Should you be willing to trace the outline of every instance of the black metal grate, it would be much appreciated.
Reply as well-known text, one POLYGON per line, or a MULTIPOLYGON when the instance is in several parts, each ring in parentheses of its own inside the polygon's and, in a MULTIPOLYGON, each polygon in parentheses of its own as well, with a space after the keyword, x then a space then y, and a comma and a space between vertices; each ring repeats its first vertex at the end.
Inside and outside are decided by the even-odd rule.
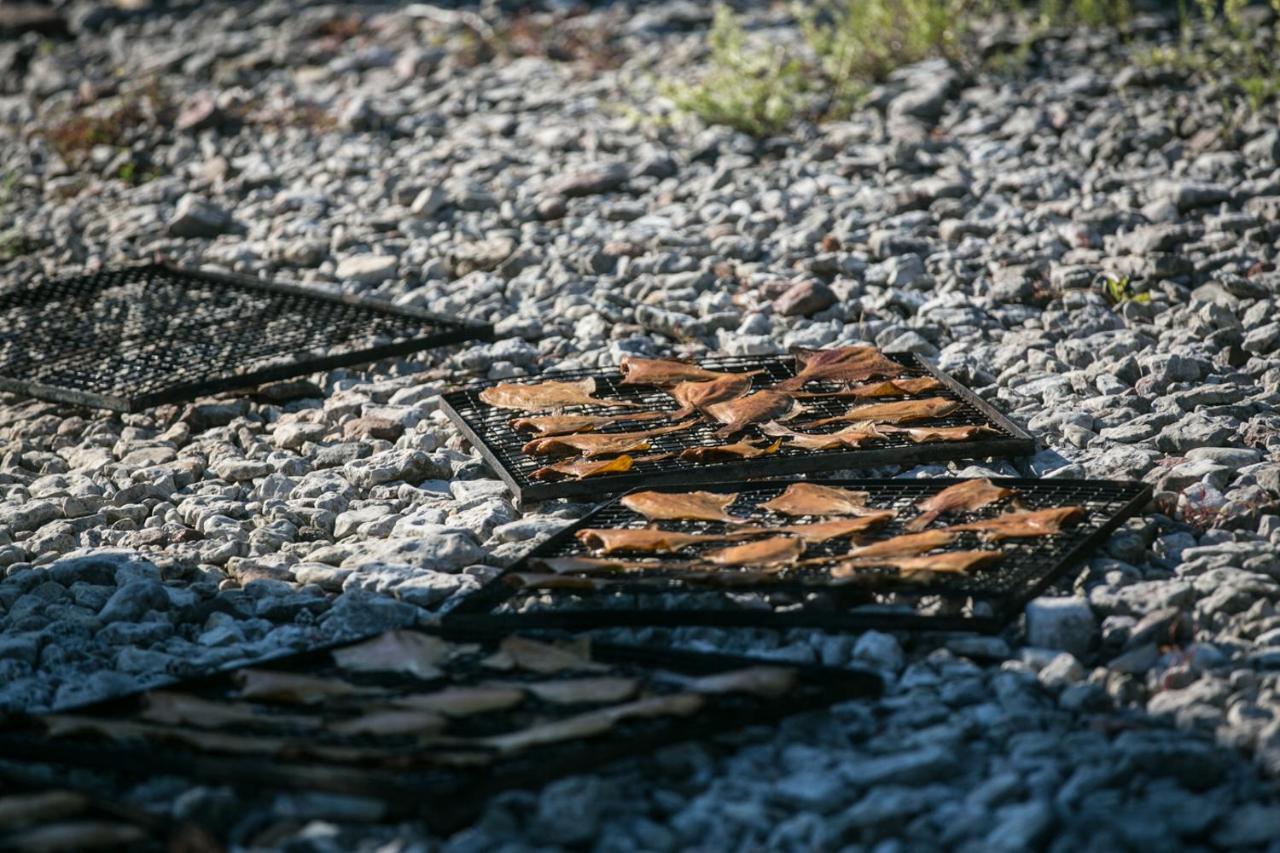
MULTIPOLYGON (((832 581, 826 565, 798 568, 767 582, 709 589, 680 579, 678 570, 628 572, 597 590, 522 589, 515 576, 523 573, 540 574, 540 558, 591 554, 573 535, 582 528, 641 528, 653 523, 614 500, 548 540, 477 593, 459 601, 446 617, 446 625, 488 629, 545 628, 577 629, 623 625, 805 626, 838 629, 873 627, 997 631, 1151 498, 1149 485, 1114 481, 1000 479, 992 482, 1017 489, 1016 500, 1027 510, 1079 505, 1087 516, 1055 536, 1003 540, 997 547, 1005 554, 998 563, 963 574, 937 574, 924 581, 902 579, 892 570, 866 571, 856 585, 832 581)), ((898 511, 897 520, 868 532, 860 541, 870 543, 904 533, 919 501, 960 480, 829 480, 818 483, 869 491, 868 506, 898 511)), ((702 490, 739 493, 728 512, 764 525, 793 524, 797 519, 759 508, 759 504, 781 493, 792 481, 706 485, 702 490)), ((990 518, 1009 508, 1007 500, 971 513, 949 515, 933 523, 932 528, 990 518)), ((683 532, 724 532, 724 523, 662 521, 657 526, 683 532)), ((832 556, 833 562, 850 548, 846 540, 807 546, 806 557, 832 556)), ((962 533, 951 550, 982 548, 977 533, 962 533)), ((724 545, 717 543, 701 546, 706 550, 724 545)))
POLYGON ((0 389, 63 402, 127 411, 335 367, 362 363, 441 345, 492 336, 489 326, 445 320, 420 311, 238 276, 177 268, 164 263, 113 269, 69 278, 43 281, 0 293, 0 389))
MULTIPOLYGON (((503 647, 500 640, 456 633, 436 675, 357 671, 340 666, 331 649, 312 651, 40 717, 16 718, 0 735, 0 755, 142 775, 165 773, 230 783, 250 791, 278 788, 326 790, 371 797, 386 803, 389 815, 411 815, 444 830, 457 827, 472 817, 488 795, 499 790, 530 785, 689 738, 714 736, 730 729, 853 698, 879 694, 881 679, 869 672, 728 656, 546 638, 581 656, 584 662, 561 671, 540 673, 531 668, 495 669, 485 659, 503 647), (495 685, 514 687, 520 696, 514 704, 466 714, 442 714, 441 726, 424 735, 343 732, 344 724, 372 710, 438 699, 444 690, 495 685), (308 703, 245 698, 235 674, 245 669, 306 675, 365 692, 308 703), (503 749, 484 739, 574 719, 591 712, 618 715, 605 729, 584 729, 518 749, 503 749), (635 690, 593 701, 558 702, 535 691, 549 682, 603 677, 632 680, 635 690), (787 680, 783 692, 737 688, 716 692, 690 683, 693 678, 763 667, 787 680), (212 703, 219 713, 197 708, 180 721, 157 722, 151 698, 176 695, 212 703), (622 715, 618 709, 649 699, 696 702, 695 707, 666 707, 647 714, 622 715), (251 721, 214 720, 222 709, 251 708, 251 721), (260 739, 250 744, 221 741, 226 737, 260 739), (140 723, 149 728, 121 730, 140 723)), ((408 629, 398 636, 437 636, 408 629)))
MULTIPOLYGON (((934 376, 944 387, 919 396, 942 397, 961 403, 949 416, 908 424, 935 427, 983 425, 994 431, 972 440, 916 444, 903 434, 894 434, 855 450, 811 451, 785 447, 775 454, 743 461, 694 462, 673 457, 638 466, 630 471, 593 476, 580 481, 538 482, 529 476, 547 461, 521 451, 529 436, 513 429, 509 423, 520 413, 483 404, 477 395, 492 384, 469 387, 442 396, 442 410, 511 488, 520 502, 566 497, 612 494, 643 485, 682 485, 757 477, 781 476, 887 464, 907 464, 952 459, 1026 455, 1035 452, 1035 439, 954 379, 916 355, 899 361, 906 366, 904 377, 934 376)), ((618 369, 558 373, 529 378, 529 382, 594 378, 598 396, 641 403, 650 411, 673 411, 676 407, 671 397, 657 387, 621 384, 618 369)), ((705 368, 728 372, 764 371, 753 379, 753 388, 762 389, 795 375, 796 366, 794 356, 716 358, 699 362, 705 368)), ((719 445, 726 441, 714 435, 719 425, 705 422, 690 429, 652 438, 652 454, 719 445)), ((811 410, 805 420, 842 414, 851 406, 852 400, 828 397, 802 400, 811 410)), ((578 406, 564 409, 569 413, 619 413, 617 409, 578 406)), ((642 429, 633 423, 604 426, 602 433, 642 429)), ((764 435, 752 426, 743 434, 759 440, 764 435)), ((810 383, 809 389, 823 389, 822 384, 810 383)))

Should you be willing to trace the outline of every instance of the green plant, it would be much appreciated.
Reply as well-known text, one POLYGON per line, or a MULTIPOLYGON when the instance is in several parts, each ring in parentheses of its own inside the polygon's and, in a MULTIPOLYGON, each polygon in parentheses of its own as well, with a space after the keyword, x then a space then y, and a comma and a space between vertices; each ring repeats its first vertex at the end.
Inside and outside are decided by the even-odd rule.
POLYGON ((717 8, 709 38, 710 67, 699 80, 693 83, 672 83, 663 88, 680 109, 697 114, 709 123, 723 124, 755 136, 767 136, 785 129, 802 110, 808 98, 806 73, 800 62, 787 57, 779 47, 748 45, 747 34, 731 10, 722 6, 717 8))
POLYGON ((1134 292, 1131 285, 1131 280, 1129 276, 1116 277, 1106 276, 1103 283, 1105 293, 1108 300, 1114 305, 1121 305, 1128 302, 1133 302, 1141 304, 1149 303, 1151 299, 1150 294, 1145 292, 1139 293, 1134 292))
POLYGON ((5 232, 0 232, 0 262, 7 262, 27 254, 34 250, 33 243, 15 228, 5 232))

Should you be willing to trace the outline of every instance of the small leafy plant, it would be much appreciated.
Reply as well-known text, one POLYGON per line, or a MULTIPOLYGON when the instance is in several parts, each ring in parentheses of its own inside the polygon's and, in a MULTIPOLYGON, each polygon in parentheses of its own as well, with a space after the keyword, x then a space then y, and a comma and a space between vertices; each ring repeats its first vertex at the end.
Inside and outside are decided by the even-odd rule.
POLYGON ((710 67, 701 80, 691 84, 668 84, 666 91, 679 108, 697 114, 709 123, 726 125, 748 134, 761 137, 777 133, 789 126, 802 111, 807 99, 808 83, 803 65, 795 58, 788 58, 779 46, 748 45, 747 34, 731 10, 722 6, 717 8, 709 39, 710 67))
POLYGON ((1138 293, 1133 290, 1131 280, 1129 276, 1116 277, 1106 276, 1103 281, 1104 292, 1109 302, 1115 305, 1121 305, 1128 302, 1143 304, 1149 303, 1151 299, 1150 294, 1145 292, 1138 293))

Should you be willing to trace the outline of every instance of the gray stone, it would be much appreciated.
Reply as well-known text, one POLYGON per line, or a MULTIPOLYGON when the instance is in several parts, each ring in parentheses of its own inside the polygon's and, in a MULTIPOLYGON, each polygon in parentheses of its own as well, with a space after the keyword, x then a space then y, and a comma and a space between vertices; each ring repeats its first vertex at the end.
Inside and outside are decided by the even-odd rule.
POLYGON ((1039 598, 1028 604, 1025 612, 1026 620, 1027 641, 1032 646, 1069 652, 1077 657, 1082 657, 1090 651, 1098 635, 1099 628, 1088 601, 1082 598, 1039 598))
POLYGON ((169 233, 173 236, 183 238, 212 238, 231 230, 232 222, 230 214, 218 205, 193 194, 186 194, 179 200, 174 214, 168 224, 169 233))

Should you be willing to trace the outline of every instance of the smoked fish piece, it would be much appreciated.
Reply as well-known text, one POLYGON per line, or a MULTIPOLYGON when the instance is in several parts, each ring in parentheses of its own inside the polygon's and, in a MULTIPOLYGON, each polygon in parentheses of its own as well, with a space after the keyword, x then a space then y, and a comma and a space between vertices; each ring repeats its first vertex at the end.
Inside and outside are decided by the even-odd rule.
POLYGON ((620 473, 630 470, 634 461, 633 457, 624 454, 613 458, 595 461, 583 460, 567 460, 539 468, 530 473, 530 478, 537 480, 565 478, 564 479, 578 480, 609 473, 620 473))
POLYGON ((908 531, 919 531, 924 529, 936 519, 945 513, 957 511, 974 511, 1016 494, 1015 490, 994 485, 989 479, 984 478, 965 481, 948 487, 915 505, 922 513, 906 525, 908 531))
POLYGON ((663 530, 653 527, 640 529, 609 529, 587 528, 578 531, 574 537, 597 554, 606 555, 619 551, 631 551, 647 553, 672 553, 696 544, 710 542, 722 542, 758 535, 754 530, 721 534, 694 534, 663 530))
POLYGON ((522 451, 532 455, 572 455, 579 454, 589 457, 629 453, 633 451, 647 450, 651 448, 650 438, 687 429, 696 424, 694 419, 677 424, 638 431, 613 433, 576 433, 568 435, 534 439, 524 445, 522 451))
POLYGON ((959 407, 959 403, 940 397, 932 397, 920 399, 863 404, 853 407, 843 414, 821 419, 802 425, 808 428, 843 422, 870 422, 878 424, 894 424, 945 416, 959 407))
POLYGON ((924 443, 954 441, 965 441, 984 433, 995 433, 999 432, 985 425, 965 425, 948 427, 924 427, 900 429, 894 431, 905 433, 910 440, 915 443, 924 443))
POLYGON ((895 517, 897 513, 885 510, 850 518, 841 518, 809 524, 793 525, 776 528, 776 532, 792 534, 807 542, 818 543, 836 539, 847 538, 889 521, 895 517))
POLYGON ((760 431, 771 437, 787 438, 788 446, 815 451, 836 449, 844 447, 856 448, 869 441, 887 438, 886 434, 875 423, 855 424, 832 433, 819 434, 794 431, 774 421, 759 425, 760 431))
POLYGON ((784 421, 795 417, 806 410, 790 395, 770 390, 762 390, 726 401, 705 406, 702 411, 716 421, 724 425, 719 434, 730 435, 751 425, 768 421, 784 421))
POLYGON ((907 396, 937 390, 943 387, 940 381, 930 376, 893 379, 860 385, 850 388, 831 391, 792 391, 793 395, 799 398, 820 398, 824 397, 865 399, 898 396, 907 396))
POLYGON ((760 504, 760 508, 795 516, 812 515, 866 515, 881 512, 864 506, 870 494, 865 492, 810 483, 793 483, 780 495, 760 504))
POLYGON ((893 556, 863 560, 844 561, 831 568, 832 579, 847 579, 856 576, 860 570, 871 568, 895 568, 904 576, 908 577, 920 574, 937 573, 961 574, 979 566, 999 561, 1003 556, 1001 551, 967 550, 912 556, 893 556))
POLYGON ((999 541, 1011 538, 1030 538, 1058 534, 1065 525, 1077 522, 1085 516, 1084 508, 1076 506, 1069 506, 1046 509, 1014 512, 1004 514, 991 519, 949 527, 950 531, 975 531, 991 541, 999 541))
POLYGON ((700 491, 685 493, 673 493, 646 491, 625 495, 621 500, 622 504, 633 511, 653 520, 695 520, 718 521, 735 524, 745 524, 749 520, 729 515, 725 510, 737 499, 737 493, 719 493, 700 491))
POLYGON ((484 389, 478 395, 480 400, 494 407, 536 412, 576 405, 592 405, 608 407, 626 407, 639 408, 641 404, 618 400, 602 399, 592 396, 596 390, 595 380, 590 377, 575 381, 550 380, 533 384, 501 383, 484 389))
POLYGON ((949 544, 957 537, 955 533, 944 530, 933 530, 918 533, 904 534, 864 546, 851 549, 846 556, 856 562, 880 559, 887 557, 916 556, 949 544))
POLYGON ((681 407, 670 416, 674 421, 696 412, 701 412, 711 405, 728 401, 741 397, 749 392, 752 386, 751 374, 732 374, 708 381, 694 381, 682 382, 667 391, 681 407))
POLYGON ((809 381, 820 380, 852 383, 880 377, 892 378, 901 374, 904 369, 902 365, 886 357, 875 346, 865 344, 821 350, 797 349, 794 354, 801 368, 794 377, 778 383, 773 387, 779 390, 800 390, 809 381))
POLYGON ((782 536, 770 538, 727 547, 719 550, 703 554, 701 558, 717 565, 748 566, 759 566, 783 563, 793 564, 804 554, 805 546, 803 541, 797 538, 782 536))
POLYGON ((737 459, 750 459, 776 453, 782 445, 781 438, 771 444, 758 444, 748 441, 742 441, 731 444, 689 448, 680 453, 680 458, 696 462, 708 462, 727 461, 737 459))
POLYGON ((708 370, 692 363, 669 359, 653 359, 627 356, 620 361, 620 369, 622 376, 621 384, 632 385, 636 384, 666 386, 688 381, 700 382, 728 377, 756 375, 763 371, 740 374, 708 370))
POLYGON ((592 431, 599 427, 621 422, 662 419, 667 419, 670 414, 662 412, 638 412, 624 415, 611 416, 569 415, 553 415, 524 417, 511 420, 510 425, 517 430, 528 430, 534 432, 536 437, 545 437, 592 431))

